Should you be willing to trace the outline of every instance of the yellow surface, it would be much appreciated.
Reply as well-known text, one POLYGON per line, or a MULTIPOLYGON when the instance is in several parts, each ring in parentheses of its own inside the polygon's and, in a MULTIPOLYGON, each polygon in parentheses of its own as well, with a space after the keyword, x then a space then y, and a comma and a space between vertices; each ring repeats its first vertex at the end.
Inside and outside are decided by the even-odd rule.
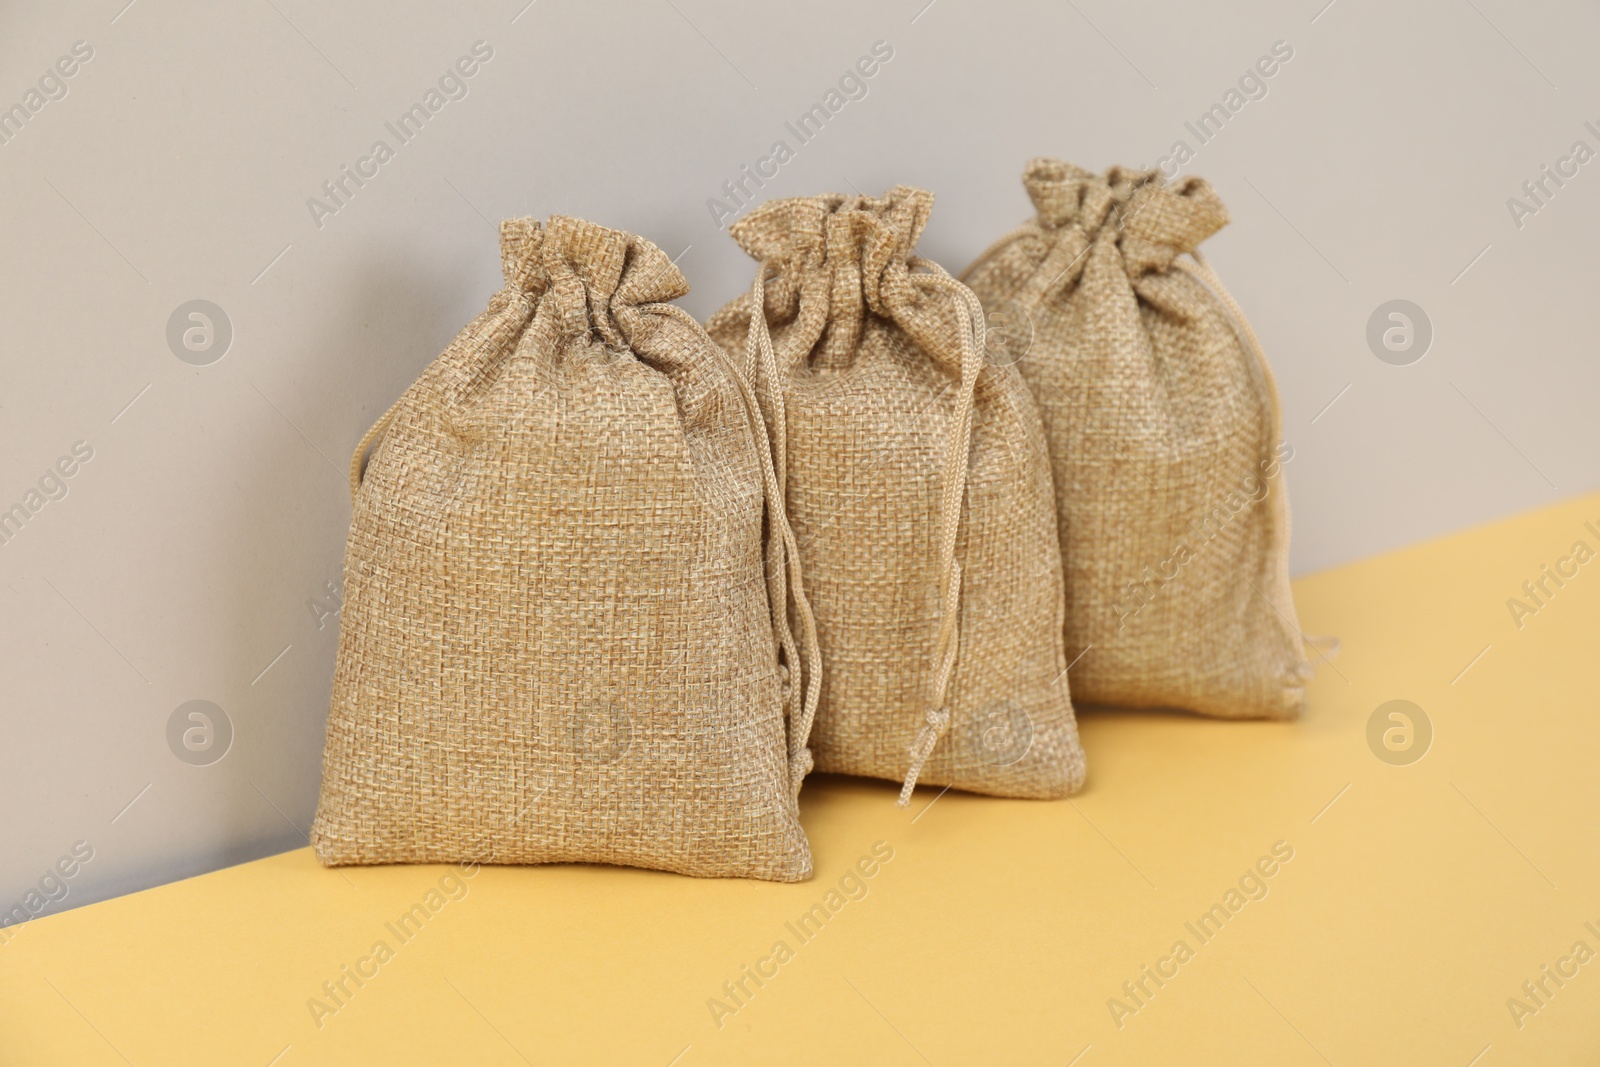
POLYGON ((1084 713, 1090 785, 1074 802, 1016 802, 920 789, 909 812, 894 808, 894 784, 842 779, 808 781, 803 799, 817 877, 797 886, 715 881, 611 868, 484 869, 457 884, 446 867, 322 871, 305 849, 30 923, 0 950, 0 1063, 17 1064, 631 1063, 652 1067, 771 1063, 1453 1065, 1596 1063, 1600 1052, 1600 957, 1572 957, 1576 941, 1600 953, 1600 851, 1597 847, 1600 558, 1587 563, 1518 628, 1505 602, 1582 540, 1600 550, 1600 495, 1302 580, 1295 588, 1306 631, 1340 635, 1344 650, 1312 685, 1309 714, 1300 724, 1230 723, 1174 714, 1084 713), (1435 727, 1430 751, 1407 767, 1382 763, 1367 746, 1368 716, 1391 698, 1416 702, 1435 727), (1280 842, 1294 852, 1206 944, 1187 929, 1280 842), (708 1005, 748 964, 774 974, 718 1026, 708 1005), (1177 974, 1119 1021, 1107 1005, 1148 964, 1177 974), (347 964, 373 974, 319 1024, 308 1004, 347 964), (1540 1006, 1522 990, 1547 965, 1577 971, 1540 1006), (789 927, 814 905, 844 902, 805 943, 789 927), (418 903, 437 907, 407 942, 385 927, 418 903), (879 841, 894 856, 857 885, 846 877, 879 841), (393 958, 361 963, 381 939, 393 958), (1538 1008, 1514 1020, 1508 997, 1538 1008), (827 898, 842 879, 859 899, 827 898), (1162 963, 1181 939, 1191 958, 1162 963))

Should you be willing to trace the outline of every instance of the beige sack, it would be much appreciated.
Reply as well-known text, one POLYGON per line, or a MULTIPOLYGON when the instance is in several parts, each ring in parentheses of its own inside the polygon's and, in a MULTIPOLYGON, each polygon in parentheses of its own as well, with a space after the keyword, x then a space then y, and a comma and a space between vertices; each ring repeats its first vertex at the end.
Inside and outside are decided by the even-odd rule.
POLYGON ((688 291, 678 269, 648 240, 557 216, 543 229, 529 218, 501 226, 506 286, 375 426, 352 462, 354 506, 345 567, 345 601, 313 845, 324 864, 471 861, 506 864, 581 861, 632 865, 696 875, 803 880, 812 868, 795 798, 809 759, 799 698, 801 667, 785 623, 786 531, 761 418, 737 369, 687 313, 663 303, 688 291), (362 477, 362 457, 373 438, 379 442, 362 477), (773 510, 764 553, 763 512, 773 510))
POLYGON ((1052 456, 1068 595, 1066 638, 1074 695, 1080 702, 1187 709, 1221 717, 1293 718, 1302 708, 1308 668, 1288 578, 1289 513, 1282 466, 1294 453, 1282 439, 1277 394, 1268 365, 1245 318, 1196 251, 1202 241, 1229 221, 1225 208, 1206 181, 1190 178, 1165 186, 1159 172, 1112 168, 1102 177, 1055 160, 1034 160, 1023 175, 1038 216, 994 245, 963 275, 994 318, 1006 321, 1025 351, 1016 364, 1038 400, 1052 456))
POLYGON ((819 770, 904 780, 903 805, 916 780, 1009 797, 1061 797, 1081 787, 1084 765, 1068 690, 1062 640, 1063 588, 1047 453, 1036 408, 1014 368, 984 364, 983 313, 966 287, 912 253, 933 201, 923 190, 896 186, 882 200, 838 195, 768 202, 731 227, 732 236, 760 263, 752 292, 723 308, 708 329, 757 383, 821 641, 825 677, 812 740, 819 770))

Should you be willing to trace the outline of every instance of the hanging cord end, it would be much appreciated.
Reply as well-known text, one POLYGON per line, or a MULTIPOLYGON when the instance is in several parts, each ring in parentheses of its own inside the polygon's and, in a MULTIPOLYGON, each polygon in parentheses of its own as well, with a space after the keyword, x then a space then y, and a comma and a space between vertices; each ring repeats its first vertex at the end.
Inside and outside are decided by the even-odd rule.
POLYGON ((935 273, 917 276, 921 284, 947 292, 962 326, 958 334, 961 353, 960 388, 952 438, 945 462, 945 474, 939 507, 937 537, 939 568, 937 595, 940 602, 941 620, 934 641, 934 675, 924 722, 909 749, 911 763, 897 805, 906 808, 917 781, 938 742, 950 725, 949 688, 959 648, 962 570, 956 557, 958 537, 970 459, 976 382, 984 366, 984 312, 975 295, 936 265, 917 257, 912 266, 926 266, 935 273))
POLYGON ((919 776, 938 741, 949 725, 951 716, 949 707, 929 708, 926 714, 926 719, 909 750, 912 761, 896 805, 902 808, 907 807, 919 776))
POLYGON ((1341 642, 1338 637, 1330 635, 1304 635, 1304 643, 1311 652, 1330 660, 1338 655, 1342 648, 1341 642))

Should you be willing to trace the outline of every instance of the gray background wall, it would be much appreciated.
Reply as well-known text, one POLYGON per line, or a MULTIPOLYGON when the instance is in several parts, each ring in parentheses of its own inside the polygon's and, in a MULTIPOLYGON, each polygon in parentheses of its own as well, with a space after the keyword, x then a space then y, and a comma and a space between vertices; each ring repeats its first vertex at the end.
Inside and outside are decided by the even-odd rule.
POLYGON ((1197 154, 1182 172, 1211 178, 1235 215, 1209 249, 1274 357, 1285 407, 1298 572, 1327 567, 1597 487, 1595 229, 1600 216, 1600 161, 1586 164, 1518 227, 1506 200, 1581 140, 1600 150, 1600 78, 1591 54, 1600 19, 1593 4, 1480 0, 975 4, 968 0, 758 5, 721 0, 389 2, 96 0, 0 8, 0 108, 19 101, 80 40, 94 52, 0 149, 0 509, 19 503, 78 441, 94 452, 0 551, 0 834, 0 911, 19 901, 78 840, 95 850, 50 912, 300 845, 312 815, 336 632, 335 595, 349 510, 343 466, 362 432, 499 285, 495 224, 502 215, 569 213, 645 234, 677 257, 696 289, 683 303, 703 317, 748 284, 751 265, 714 222, 706 201, 781 138, 797 149, 763 196, 921 184, 940 196, 921 251, 955 269, 1030 212, 1017 175, 1029 156, 1051 153, 1091 167, 1154 162, 1182 138, 1197 154), (1435 330, 1426 358, 1403 367, 1379 361, 1365 339, 1370 315, 1392 298, 1419 304, 1435 330), (894 56, 807 145, 784 130, 881 39, 894 56), (1208 145, 1185 129, 1279 40, 1294 54, 1208 145), (481 39, 494 55, 407 145, 385 130, 481 39), (167 738, 175 709, 195 699, 220 707, 234 736, 182 762, 167 738), (225 354, 169 346, 168 319, 196 298, 217 304, 233 329, 225 354), (306 202, 383 138, 395 156, 319 226, 306 202))

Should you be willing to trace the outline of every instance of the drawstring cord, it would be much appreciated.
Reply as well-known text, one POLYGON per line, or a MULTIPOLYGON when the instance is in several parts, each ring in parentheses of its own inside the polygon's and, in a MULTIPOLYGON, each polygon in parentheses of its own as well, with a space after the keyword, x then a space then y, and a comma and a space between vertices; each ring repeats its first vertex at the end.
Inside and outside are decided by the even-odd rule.
MULTIPOLYGON (((959 649, 961 570, 955 557, 971 446, 975 385, 983 366, 985 315, 976 296, 937 265, 914 256, 909 265, 929 268, 933 273, 909 275, 912 283, 950 294, 961 322, 960 339, 961 363, 955 429, 946 457, 936 540, 939 568, 937 586, 941 615, 933 646, 933 675, 923 722, 909 748, 910 766, 897 805, 906 807, 917 780, 939 739, 948 731, 951 715, 946 698, 959 649)), ((763 263, 758 270, 750 292, 750 323, 747 338, 747 363, 758 382, 757 395, 768 400, 775 479, 781 493, 786 493, 786 408, 781 374, 765 313, 765 279, 767 264, 763 263)), ((802 721, 808 734, 817 708, 810 685, 802 721)))
POLYGON ((1180 258, 1173 261, 1174 267, 1195 278, 1212 291, 1228 312, 1237 331, 1257 363, 1264 378, 1270 399, 1271 440, 1275 447, 1281 435, 1281 413, 1275 381, 1264 348, 1245 313, 1200 251, 1196 249, 1190 252, 1192 262, 1180 258))
MULTIPOLYGON (((1280 442, 1282 433, 1282 414, 1276 384, 1263 346, 1244 311, 1197 248, 1190 252, 1193 262, 1179 258, 1173 261, 1173 266, 1194 278, 1210 290, 1223 305, 1232 320, 1235 330, 1257 364, 1262 375, 1269 400, 1270 446, 1276 448, 1280 442)), ((1274 524, 1274 543, 1268 547, 1274 556, 1281 551, 1282 540, 1288 537, 1288 519, 1286 511, 1282 521, 1274 524)), ((1282 501, 1285 494, 1274 494, 1282 501)))
MULTIPOLYGON (((1275 381, 1264 347, 1245 313, 1200 251, 1196 249, 1190 252, 1193 262, 1175 258, 1173 266, 1194 278, 1210 289, 1230 315, 1236 331, 1254 358, 1262 374, 1270 406, 1270 442, 1274 448, 1281 444, 1282 420, 1280 400, 1275 381)), ((1278 509, 1278 520, 1273 525, 1273 543, 1268 547, 1271 558, 1280 558, 1290 533, 1290 518, 1287 496, 1280 488, 1275 495, 1278 509)), ((1326 661, 1339 651, 1339 641, 1336 637, 1299 634, 1304 643, 1326 661)))
MULTIPOLYGON (((797 542, 788 518, 783 490, 773 464, 773 453, 756 388, 719 345, 711 345, 739 389, 748 424, 755 440, 768 512, 768 534, 764 557, 773 629, 784 658, 779 667, 785 713, 791 724, 788 751, 791 792, 797 795, 814 762, 808 743, 820 695, 822 668, 820 644, 813 613, 805 592, 797 542), (803 662, 789 617, 791 599, 800 625, 799 646, 803 646, 803 662), (797 669, 804 679, 803 697, 796 707, 796 696, 800 691, 793 679, 797 669)), ((674 305, 661 305, 662 309, 697 330, 703 329, 691 315, 674 305)))
POLYGON ((354 450, 349 468, 349 480, 352 502, 355 498, 362 482, 369 450, 373 449, 377 441, 387 430, 396 415, 404 396, 403 395, 368 429, 354 450))
POLYGON ((775 472, 779 487, 786 493, 787 457, 787 435, 786 394, 780 383, 780 372, 776 352, 765 316, 764 304, 767 263, 763 262, 759 267, 751 288, 750 299, 752 310, 746 345, 746 362, 755 381, 766 383, 770 406, 770 430, 775 472))
POLYGON ((985 315, 974 293, 936 265, 916 257, 911 265, 931 267, 936 273, 911 275, 912 282, 950 295, 962 324, 960 335, 961 366, 954 431, 946 457, 936 543, 939 563, 938 590, 941 606, 941 618, 933 646, 934 670, 924 722, 909 749, 911 761, 897 804, 906 808, 920 774, 951 721, 948 691, 959 649, 959 625, 961 590, 961 568, 955 556, 967 480, 974 415, 975 385, 984 365, 985 315))
POLYGON ((797 710, 792 703, 793 687, 785 691, 793 725, 791 744, 791 767, 801 767, 792 784, 796 792, 814 762, 807 744, 820 700, 822 676, 820 643, 813 613, 805 593, 799 547, 786 511, 787 441, 786 407, 783 389, 778 386, 778 363, 764 311, 764 277, 768 266, 763 262, 758 268, 750 293, 751 315, 746 338, 746 366, 743 373, 736 372, 750 412, 762 454, 774 527, 781 523, 781 542, 770 556, 777 569, 768 568, 775 627, 791 635, 786 654, 791 662, 797 662, 788 615, 788 600, 793 601, 800 622, 806 654, 804 696, 797 710), (761 406, 765 394, 770 412, 761 406), (784 589, 786 575, 790 589, 784 589))

